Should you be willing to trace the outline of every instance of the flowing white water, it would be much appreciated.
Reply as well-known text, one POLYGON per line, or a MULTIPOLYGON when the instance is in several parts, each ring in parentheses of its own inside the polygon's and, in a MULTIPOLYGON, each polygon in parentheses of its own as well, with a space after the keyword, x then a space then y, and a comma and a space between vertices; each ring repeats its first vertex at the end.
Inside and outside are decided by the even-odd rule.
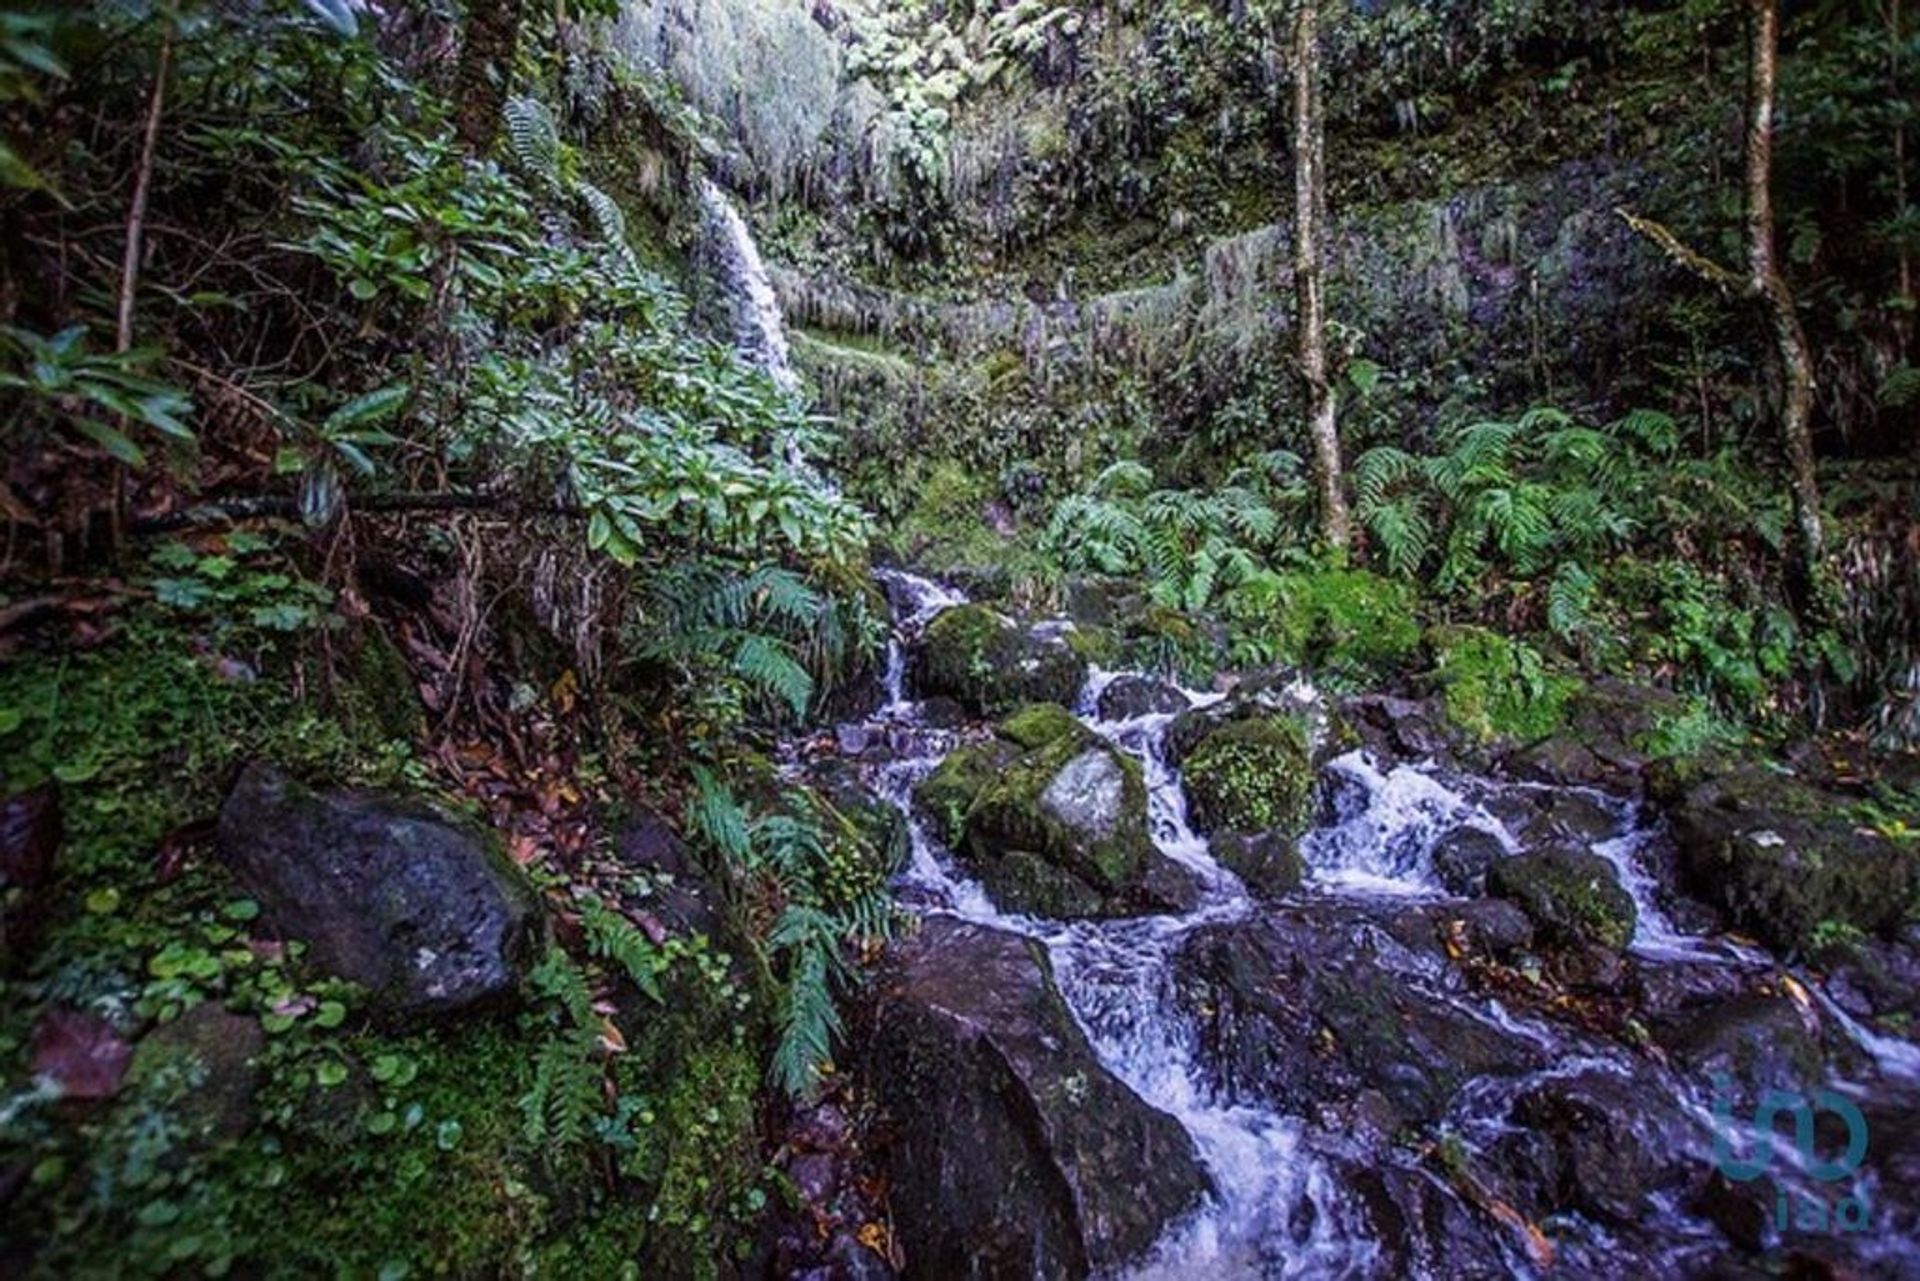
MULTIPOLYGON (((1089 729, 1140 763, 1148 790, 1151 837, 1162 852, 1196 874, 1198 905, 1184 914, 1058 923, 1001 912, 912 811, 911 793, 963 735, 924 727, 908 688, 906 645, 937 613, 964 600, 957 592, 889 569, 880 575, 895 603, 899 629, 888 655, 885 705, 876 715, 909 745, 875 773, 879 790, 908 816, 913 851, 900 886, 915 907, 1021 933, 1045 945, 1061 992, 1105 1069, 1186 1129, 1216 1189, 1206 1205, 1169 1229, 1130 1275, 1150 1281, 1166 1278, 1375 1277, 1391 1272, 1374 1224, 1345 1183, 1335 1158, 1341 1142, 1307 1119, 1227 1097, 1210 1076, 1174 977, 1173 956, 1191 931, 1263 911, 1188 822, 1185 795, 1166 748, 1172 713, 1111 720, 1099 716, 1100 693, 1124 673, 1095 671, 1077 701, 1076 714, 1089 729)), ((1352 914, 1352 936, 1401 981, 1537 1053, 1545 1067, 1529 1074, 1475 1079, 1459 1093, 1446 1122, 1470 1143, 1491 1144, 1516 1131, 1509 1117, 1515 1097, 1552 1080, 1593 1074, 1627 1079, 1673 1103, 1692 1128, 1667 1140, 1690 1160, 1710 1160, 1712 1118, 1699 1087, 1613 1042, 1522 1014, 1463 990, 1443 959, 1406 948, 1370 922, 1369 912, 1446 899, 1431 860, 1437 843, 1461 826, 1487 831, 1511 855, 1523 844, 1490 810, 1475 779, 1451 783, 1435 770, 1399 764, 1384 770, 1362 752, 1332 760, 1327 775, 1335 813, 1301 843, 1311 879, 1300 901, 1352 914)), ((1613 829, 1588 845, 1617 869, 1640 914, 1631 950, 1646 962, 1769 966, 1766 956, 1735 944, 1688 935, 1673 924, 1658 902, 1658 884, 1640 858, 1653 834, 1633 806, 1594 794, 1581 794, 1614 819, 1613 829)), ((1622 1234, 1584 1221, 1561 1242, 1572 1275, 1628 1257, 1679 1265, 1719 1250, 1717 1232, 1676 1204, 1661 1210, 1656 1197, 1646 1223, 1634 1225, 1639 1255, 1622 1256, 1622 1234)), ((1920 1070, 1920 1050, 1864 1030, 1821 997, 1834 1025, 1869 1052, 1889 1078, 1920 1070)), ((1535 1268, 1517 1233, 1499 1243, 1505 1272, 1529 1276, 1535 1268)), ((1422 1277, 1447 1275, 1446 1259, 1427 1255, 1409 1268, 1422 1277)), ((1208 706, 1222 696, 1182 690, 1188 706, 1208 706)))
POLYGON ((742 355, 770 376, 782 389, 791 391, 799 385, 792 366, 782 313, 768 271, 745 221, 727 194, 709 178, 701 177, 697 189, 701 218, 702 256, 711 263, 726 291, 734 344, 742 355))

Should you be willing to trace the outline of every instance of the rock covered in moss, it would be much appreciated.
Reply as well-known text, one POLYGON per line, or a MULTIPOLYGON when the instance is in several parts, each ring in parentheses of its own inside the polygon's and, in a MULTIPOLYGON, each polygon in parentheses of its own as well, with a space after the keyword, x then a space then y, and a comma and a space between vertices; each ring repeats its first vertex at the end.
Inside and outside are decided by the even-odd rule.
POLYGON ((1124 915, 1178 909, 1191 900, 1190 878, 1154 846, 1149 832, 1145 783, 1137 764, 1094 735, 1057 704, 1028 707, 999 723, 995 738, 955 750, 916 790, 915 804, 1001 908, 1059 918, 1124 915))
POLYGON ((1649 786, 1665 804, 1678 847, 1680 876, 1686 889, 1725 911, 1735 925, 1777 949, 1807 949, 1824 923, 1851 927, 1868 934, 1887 933, 1906 919, 1920 893, 1920 848, 1882 834, 1855 814, 1851 800, 1764 765, 1698 760, 1662 764, 1649 772, 1649 786))
POLYGON ((1528 914, 1543 941, 1564 946, 1594 944, 1622 950, 1632 938, 1637 916, 1633 900, 1620 883, 1614 866, 1603 857, 1573 849, 1553 849, 1517 855, 1497 861, 1487 872, 1487 887, 1490 894, 1512 901, 1528 914))
POLYGON ((1307 729, 1299 719, 1284 714, 1231 720, 1203 736, 1180 766, 1194 828, 1200 832, 1283 833, 1297 836, 1308 824, 1314 775, 1307 729))
POLYGON ((916 649, 914 670, 917 686, 923 694, 951 697, 978 714, 995 715, 1028 703, 1072 703, 1087 675, 1087 662, 1059 635, 1045 629, 1020 625, 984 606, 969 603, 943 611, 928 625, 916 649))
POLYGON ((516 987, 540 929, 535 897, 521 874, 487 838, 416 799, 359 791, 321 793, 305 787, 269 765, 248 766, 221 810, 218 827, 219 855, 246 890, 263 904, 266 922, 288 937, 308 942, 312 959, 329 972, 367 988, 379 1008, 397 1013, 445 1013, 504 996, 516 987))
POLYGON ((1305 879, 1306 868, 1297 837, 1281 832, 1230 832, 1217 833, 1210 842, 1210 851, 1215 860, 1235 874, 1258 899, 1275 899, 1299 889, 1305 879))
POLYGON ((1170 1222, 1200 1203, 1209 1187, 1188 1135, 1172 1118, 1147 1106, 1103 1067, 1056 988, 1042 947, 1016 934, 938 917, 895 948, 873 1021, 864 1066, 876 1095, 894 1118, 895 1139, 885 1156, 898 1237, 915 1276, 1076 1277, 1113 1271, 1143 1255, 1170 1222))

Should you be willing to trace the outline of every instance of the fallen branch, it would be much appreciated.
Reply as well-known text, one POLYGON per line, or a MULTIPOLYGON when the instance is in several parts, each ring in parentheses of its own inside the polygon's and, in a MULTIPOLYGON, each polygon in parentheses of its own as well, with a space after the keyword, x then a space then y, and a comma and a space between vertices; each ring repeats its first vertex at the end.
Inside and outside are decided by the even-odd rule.
MULTIPOLYGON (((400 514, 416 512, 486 511, 505 516, 582 518, 587 514, 575 503, 534 504, 496 495, 448 492, 365 495, 347 502, 347 511, 371 514, 400 514)), ((263 496, 231 499, 205 503, 132 522, 131 531, 135 536, 149 536, 187 529, 265 519, 300 519, 300 507, 293 497, 263 496)))

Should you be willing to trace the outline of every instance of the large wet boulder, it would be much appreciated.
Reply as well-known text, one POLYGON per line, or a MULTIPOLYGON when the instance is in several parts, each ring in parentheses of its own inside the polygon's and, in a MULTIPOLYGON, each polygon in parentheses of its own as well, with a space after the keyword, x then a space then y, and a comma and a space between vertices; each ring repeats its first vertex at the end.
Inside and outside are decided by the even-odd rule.
POLYGON ((1170 1117, 1148 1106, 1103 1067, 1059 994, 1041 945, 1012 933, 938 917, 896 946, 879 987, 864 1064, 875 1096, 891 1116, 893 1138, 884 1156, 896 1232, 911 1277, 1056 1278, 1111 1271, 1144 1254, 1170 1222, 1195 1207, 1210 1188, 1186 1132, 1170 1117))
POLYGON ((1086 662, 1067 642, 1063 631, 1043 626, 1024 626, 984 606, 970 603, 945 610, 928 624, 915 650, 913 670, 917 687, 923 694, 951 697, 977 714, 999 715, 1027 703, 1072 704, 1089 670, 1086 662))
POLYGON ((1449 892, 1465 897, 1477 896, 1484 891, 1487 875, 1496 864, 1507 857, 1507 850, 1497 834, 1485 828, 1464 824, 1443 835, 1433 848, 1431 861, 1435 876, 1449 892))
POLYGON ((1516 1195, 1532 1219, 1572 1210, 1604 1222, 1630 1226, 1643 1220, 1650 1211, 1649 1196, 1658 1189, 1685 1181, 1695 1170, 1689 1153, 1673 1142, 1673 1135, 1685 1132, 1685 1119, 1651 1082, 1591 1068, 1568 1075, 1548 1075, 1519 1091, 1508 1114, 1512 1125, 1500 1138, 1495 1159, 1511 1177, 1516 1195))
POLYGON ((221 859, 262 906, 267 925, 308 944, 313 962, 369 990, 377 1007, 390 1012, 444 1013, 502 997, 514 989, 534 948, 539 922, 536 899, 520 873, 488 837, 419 800, 368 791, 317 792, 272 767, 258 764, 246 768, 218 817, 218 848, 221 859))
POLYGON ((1058 918, 1113 916, 1182 909, 1190 902, 1189 878, 1153 845, 1148 825, 1146 789, 1139 765, 1083 727, 1059 706, 1039 704, 1003 720, 994 739, 954 751, 916 791, 916 804, 929 816, 956 855, 1002 909, 1058 918))
POLYGON ((1788 995, 1756 991, 1689 1009, 1684 1016, 1656 1020, 1650 1028, 1657 1042, 1702 1085, 1723 1077, 1742 1101, 1756 1099, 1768 1090, 1802 1091, 1822 1077, 1824 1060, 1818 1035, 1809 1015, 1788 995))
POLYGON ((1374 1090, 1390 1102, 1400 1124, 1420 1124, 1437 1119, 1461 1087, 1476 1077, 1513 1075, 1540 1066, 1539 1049, 1523 1037, 1508 1033, 1410 977, 1411 958, 1392 955, 1397 945, 1381 939, 1368 921, 1322 904, 1309 904, 1238 922, 1204 926, 1186 936, 1172 961, 1182 1006, 1193 1013, 1201 1059, 1229 1097, 1303 1115, 1374 1090))
POLYGON ((1631 941, 1637 917, 1634 901, 1620 883, 1615 866, 1600 856, 1567 847, 1511 856, 1494 863, 1486 875, 1488 892, 1517 904, 1533 922, 1542 941, 1570 948, 1592 944, 1608 949, 1623 949, 1631 941))
POLYGON ((1807 950, 1823 923, 1850 926, 1867 934, 1890 933, 1904 921, 1920 893, 1920 851, 1912 842, 1892 839, 1858 818, 1852 800, 1761 764, 1742 764, 1720 769, 1666 763, 1649 775, 1649 786, 1667 808, 1677 846, 1683 887, 1726 913, 1733 924, 1780 951, 1807 950))

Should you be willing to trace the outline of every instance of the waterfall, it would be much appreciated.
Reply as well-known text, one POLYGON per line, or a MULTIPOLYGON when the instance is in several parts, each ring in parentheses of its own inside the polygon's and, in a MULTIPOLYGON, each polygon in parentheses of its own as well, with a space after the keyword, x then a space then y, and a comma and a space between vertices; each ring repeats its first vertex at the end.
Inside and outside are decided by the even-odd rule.
POLYGON ((734 346, 743 358, 769 375, 782 390, 792 392, 799 384, 791 366, 789 347, 779 303, 763 259, 745 221, 727 194, 712 179, 702 176, 697 185, 700 215, 700 257, 711 268, 724 292, 724 304, 734 346))

